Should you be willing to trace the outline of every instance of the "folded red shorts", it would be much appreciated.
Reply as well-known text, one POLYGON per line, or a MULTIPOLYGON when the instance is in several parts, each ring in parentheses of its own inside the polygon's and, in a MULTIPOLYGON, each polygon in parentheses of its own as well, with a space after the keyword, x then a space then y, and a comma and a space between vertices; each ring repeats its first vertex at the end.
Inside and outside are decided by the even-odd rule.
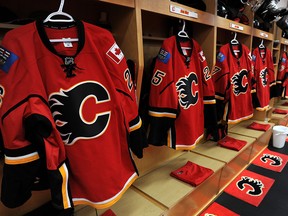
POLYGON ((100 215, 103 216, 118 216, 110 209, 109 209, 102 214, 100 215))
POLYGON ((247 128, 257 130, 264 131, 268 131, 266 130, 270 129, 271 126, 268 124, 262 124, 255 122, 251 123, 248 127, 247 125, 247 128))
POLYGON ((275 108, 273 111, 273 113, 282 114, 287 114, 288 112, 288 110, 278 109, 280 108, 275 108))
POLYGON ((228 136, 227 136, 222 139, 218 141, 218 146, 219 144, 222 148, 223 147, 234 150, 239 151, 247 144, 247 141, 241 140, 236 139, 228 136))
POLYGON ((195 186, 194 187, 199 185, 204 181, 215 172, 211 169, 201 166, 190 161, 188 161, 185 165, 171 172, 170 175, 193 186, 195 186))

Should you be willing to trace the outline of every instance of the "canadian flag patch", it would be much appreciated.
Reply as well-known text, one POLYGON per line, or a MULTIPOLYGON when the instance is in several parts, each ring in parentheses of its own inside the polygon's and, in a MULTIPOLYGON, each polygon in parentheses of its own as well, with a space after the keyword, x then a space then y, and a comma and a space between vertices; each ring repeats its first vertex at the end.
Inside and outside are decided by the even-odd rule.
POLYGON ((124 54, 123 53, 119 47, 115 42, 112 46, 106 53, 115 63, 119 64, 122 60, 124 58, 124 54))

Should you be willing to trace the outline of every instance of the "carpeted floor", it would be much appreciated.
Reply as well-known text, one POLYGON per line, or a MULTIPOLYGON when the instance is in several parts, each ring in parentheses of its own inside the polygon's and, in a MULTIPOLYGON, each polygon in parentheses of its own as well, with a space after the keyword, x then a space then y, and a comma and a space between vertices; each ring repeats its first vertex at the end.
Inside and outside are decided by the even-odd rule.
MULTIPOLYGON (((251 216, 288 216, 288 169, 287 160, 284 159, 285 165, 281 172, 262 167, 258 165, 250 164, 246 170, 250 172, 254 173, 258 176, 260 175, 266 177, 273 180, 273 183, 271 187, 265 187, 264 183, 263 192, 266 188, 267 192, 263 198, 258 206, 256 206, 244 200, 237 198, 224 190, 224 191, 215 201, 217 208, 222 207, 229 210, 227 214, 222 214, 216 211, 218 216, 228 216, 232 215, 251 216)), ((288 145, 287 141, 284 147, 280 149, 272 147, 272 142, 270 142, 268 148, 273 154, 273 152, 277 155, 282 154, 285 158, 288 154, 288 145)), ((238 194, 239 193, 244 193, 246 195, 249 190, 252 191, 251 200, 257 199, 257 196, 253 192, 253 188, 248 185, 242 184, 247 187, 242 191, 236 186, 239 190, 238 194)), ((216 215, 215 212, 210 212, 211 206, 200 215, 216 215)), ((268 158, 267 162, 273 163, 274 158, 268 158)), ((235 184, 235 182, 231 182, 227 189, 231 184, 235 184)))

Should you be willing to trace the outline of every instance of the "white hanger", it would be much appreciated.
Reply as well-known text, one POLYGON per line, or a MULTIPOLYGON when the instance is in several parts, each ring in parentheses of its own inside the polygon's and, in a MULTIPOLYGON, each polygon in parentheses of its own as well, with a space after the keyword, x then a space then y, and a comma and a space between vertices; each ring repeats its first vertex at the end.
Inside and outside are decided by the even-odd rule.
POLYGON ((263 39, 262 39, 260 44, 259 47, 260 48, 265 48, 264 44, 263 43, 263 39))
MULTIPOLYGON (((67 13, 63 12, 63 8, 65 0, 61 0, 61 2, 58 11, 54 12, 53 12, 47 16, 43 23, 50 22, 73 22, 75 21, 72 16, 67 13), (68 19, 52 19, 53 16, 58 16, 56 15, 60 15, 70 18, 68 19)), ((78 38, 62 38, 60 39, 51 39, 48 41, 53 42, 74 42, 78 41, 78 38)))
POLYGON ((185 32, 185 27, 186 23, 185 25, 185 20, 183 20, 183 25, 182 30, 178 32, 178 36, 181 37, 185 38, 189 38, 189 37, 186 31, 185 32))
POLYGON ((286 52, 286 45, 284 45, 284 52, 286 52))
POLYGON ((240 42, 236 39, 237 37, 237 33, 236 31, 234 37, 231 41, 231 44, 238 45, 239 43, 240 42))
POLYGON ((74 20, 72 16, 67 13, 63 12, 63 8, 65 0, 61 0, 61 1, 58 11, 54 12, 53 12, 47 16, 45 20, 42 22, 45 23, 49 21, 52 22, 74 22, 74 20), (64 16, 70 18, 68 19, 52 19, 53 16, 57 16, 58 15, 64 16))

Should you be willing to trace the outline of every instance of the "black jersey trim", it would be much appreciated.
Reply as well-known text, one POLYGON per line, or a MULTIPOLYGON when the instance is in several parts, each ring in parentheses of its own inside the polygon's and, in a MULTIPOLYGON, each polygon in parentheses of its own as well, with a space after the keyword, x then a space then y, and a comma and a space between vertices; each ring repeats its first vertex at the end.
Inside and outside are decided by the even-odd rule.
POLYGON ((7 156, 12 157, 16 157, 29 154, 35 152, 36 152, 36 150, 35 146, 31 145, 29 145, 22 148, 16 149, 9 149, 5 148, 4 150, 4 154, 7 156))
POLYGON ((242 57, 243 51, 242 44, 241 43, 237 44, 232 44, 230 41, 229 46, 230 44, 230 50, 234 58, 236 58, 238 60, 242 57), (240 50, 239 55, 238 57, 237 57, 234 52, 233 50, 233 46, 235 46, 235 45, 239 46, 239 52, 240 50))
POLYGON ((16 104, 6 111, 2 117, 1 121, 2 121, 3 124, 4 119, 13 111, 26 102, 31 98, 38 98, 46 105, 47 105, 48 108, 49 106, 47 102, 42 96, 36 94, 32 94, 30 95, 16 104))
POLYGON ((116 87, 116 91, 123 94, 124 95, 128 97, 133 101, 133 98, 130 96, 132 95, 130 95, 124 91, 120 89, 118 89, 116 87))
POLYGON ((181 38, 181 37, 177 35, 176 37, 175 35, 176 39, 177 48, 180 54, 184 57, 185 57, 185 61, 187 57, 190 57, 190 61, 193 53, 194 46, 193 41, 191 38, 181 38), (181 47, 181 41, 189 41, 191 45, 191 51, 190 56, 184 54, 181 47))
POLYGON ((174 82, 172 81, 166 85, 159 93, 161 95, 166 89, 167 87, 168 89, 168 85, 169 86, 174 82))

